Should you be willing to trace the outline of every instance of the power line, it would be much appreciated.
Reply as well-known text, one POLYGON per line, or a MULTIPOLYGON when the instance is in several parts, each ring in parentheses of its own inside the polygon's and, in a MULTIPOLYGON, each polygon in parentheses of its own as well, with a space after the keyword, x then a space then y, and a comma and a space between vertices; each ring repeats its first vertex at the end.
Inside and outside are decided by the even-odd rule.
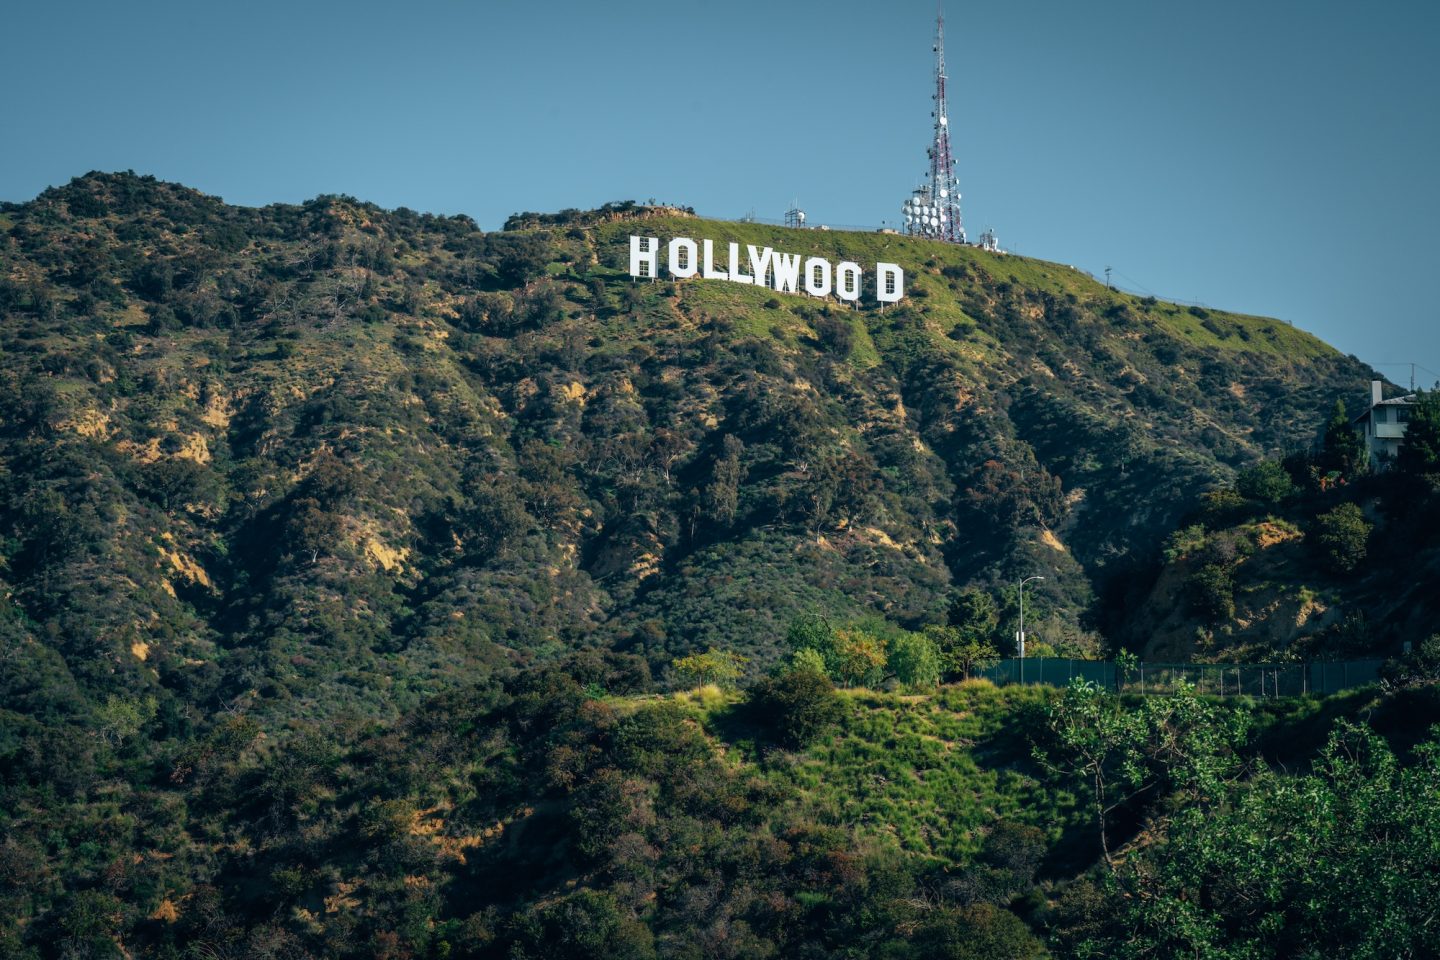
POLYGON ((1411 372, 1410 379, 1410 388, 1412 392, 1416 389, 1416 370, 1421 371, 1436 378, 1436 383, 1440 385, 1440 374, 1422 364, 1411 361, 1393 361, 1389 362, 1381 362, 1370 364, 1374 367, 1409 367, 1411 372))

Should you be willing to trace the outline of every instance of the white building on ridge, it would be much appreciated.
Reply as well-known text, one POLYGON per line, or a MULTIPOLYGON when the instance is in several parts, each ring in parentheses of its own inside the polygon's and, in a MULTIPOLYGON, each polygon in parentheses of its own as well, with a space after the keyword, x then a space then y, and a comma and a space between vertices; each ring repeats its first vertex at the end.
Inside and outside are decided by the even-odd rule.
POLYGON ((1413 394, 1387 399, 1383 397, 1383 381, 1371 381, 1371 395, 1368 409, 1353 420, 1353 425, 1364 435, 1372 463, 1382 469, 1396 457, 1408 427, 1412 406, 1417 398, 1413 394))

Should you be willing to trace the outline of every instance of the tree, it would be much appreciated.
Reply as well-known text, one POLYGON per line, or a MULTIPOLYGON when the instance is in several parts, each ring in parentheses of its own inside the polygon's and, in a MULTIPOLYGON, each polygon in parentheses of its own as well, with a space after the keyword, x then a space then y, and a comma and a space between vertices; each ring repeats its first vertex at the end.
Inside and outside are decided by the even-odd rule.
POLYGON ((932 625, 926 627, 923 632, 935 645, 939 654, 941 671, 948 674, 957 674, 967 680, 988 662, 999 659, 1000 655, 988 633, 964 631, 957 627, 932 625))
POLYGON ((208 502, 214 498, 216 490, 215 478, 209 470, 194 460, 187 457, 169 457, 137 468, 137 484, 140 493, 152 500, 167 513, 173 513, 175 509, 191 502, 208 502))
POLYGON ((135 736, 155 717, 158 707, 157 699, 151 695, 144 698, 123 698, 112 695, 107 698, 105 705, 96 709, 96 725, 99 736, 111 747, 118 747, 135 736))
POLYGON ((1045 739, 1036 749, 1036 759, 1054 774, 1079 780, 1086 785, 1102 855, 1112 871, 1116 869, 1109 824, 1118 809, 1168 794, 1177 803, 1205 804, 1223 793, 1224 786, 1244 770, 1234 751, 1244 742, 1249 723, 1248 714, 1202 701, 1189 686, 1182 685, 1173 695, 1145 697, 1138 709, 1127 707, 1120 698, 1089 682, 1075 681, 1049 710, 1045 739))
POLYGON ((1440 472, 1440 390, 1422 391, 1417 391, 1416 400, 1410 407, 1410 420, 1396 460, 1396 466, 1405 472, 1419 474, 1440 472))
POLYGON ((1247 499, 1269 504, 1277 503, 1294 493, 1294 485, 1289 475, 1279 462, 1268 460, 1264 460, 1254 466, 1241 471, 1237 476, 1235 486, 1237 492, 1247 499))
POLYGON ((829 352, 841 359, 848 358, 853 348, 856 337, 854 328, 848 319, 823 313, 816 318, 813 325, 820 343, 829 352))
POLYGON ((796 655, 809 654, 806 662, 812 662, 817 656, 822 666, 822 673, 831 678, 838 676, 839 664, 835 630, 827 619, 817 614, 808 613, 796 616, 789 625, 786 636, 786 643, 796 655))
POLYGON ((771 731, 777 741, 793 749, 800 749, 814 742, 829 728, 840 720, 844 712, 840 697, 827 677, 812 670, 798 669, 763 679, 750 689, 748 706, 754 720, 771 731))
POLYGON ((1235 490, 1227 487, 1201 493, 1198 517, 1202 529, 1216 530, 1230 525, 1253 509, 1243 496, 1235 490))
POLYGON ((632 911, 621 906, 611 894, 583 889, 552 901, 525 917, 520 925, 520 934, 507 955, 515 960, 538 960, 561 957, 577 960, 644 960, 655 957, 653 937, 648 927, 633 915, 632 911))
POLYGON ((824 659, 818 650, 811 648, 797 650, 791 657, 790 665, 792 670, 809 670, 824 676, 827 672, 824 659))
POLYGON ((467 552, 480 559, 488 559, 504 555, 505 551, 534 527, 535 523, 517 493, 513 478, 491 474, 467 484, 466 493, 470 494, 470 505, 459 514, 465 527, 467 552))
POLYGON ((714 683, 722 686, 732 683, 739 678, 748 659, 732 651, 718 650, 712 647, 704 653, 691 655, 673 660, 672 667, 678 675, 688 681, 693 686, 703 686, 714 683))
POLYGON ((1343 400, 1337 399, 1334 409, 1324 428, 1319 464, 1320 469, 1347 479, 1362 473, 1368 464, 1368 448, 1361 434, 1351 423, 1343 400))
POLYGON ((999 531, 1008 533, 1027 525, 1051 526, 1064 516, 1067 508, 1060 479, 1033 461, 1033 453, 1028 457, 1019 458, 1019 468, 991 460, 984 462, 972 480, 966 485, 962 500, 984 520, 999 531))
POLYGON ((907 633, 890 640, 886 665, 888 670, 903 685, 913 688, 935 687, 939 682, 941 669, 941 659, 938 647, 930 635, 923 633, 907 633))
POLYGON ((662 427, 655 431, 650 440, 649 456, 660 469, 667 485, 672 482, 672 471, 676 463, 690 451, 690 444, 683 435, 676 431, 662 427))
POLYGON ((1405 683, 1409 682, 1432 683, 1440 680, 1440 633, 1435 633, 1415 644, 1412 651, 1401 658, 1387 662, 1384 671, 1385 678, 1392 682, 1405 683))
POLYGON ((1210 563, 1201 566, 1185 579, 1185 588, 1190 612, 1210 624, 1229 620, 1235 613, 1234 584, 1232 572, 1228 564, 1210 563))
POLYGON ((1440 898, 1440 874, 1435 869, 1435 837, 1440 835, 1440 742, 1433 738, 1416 748, 1414 762, 1402 765, 1383 739, 1367 729, 1342 720, 1310 773, 1289 776, 1263 771, 1251 780, 1228 784, 1219 803, 1179 806, 1161 841, 1143 846, 1117 876, 1109 901, 1118 907, 1107 929, 1089 937, 1073 955, 1114 957, 1315 958, 1326 956, 1363 958, 1440 956, 1440 930, 1433 922, 1435 904, 1440 898))
POLYGON ((847 686, 872 684, 880 679, 880 675, 887 662, 885 646, 879 638, 859 629, 850 628, 834 631, 835 678, 847 686))
POLYGON ((321 553, 329 553, 339 545, 343 528, 342 517, 331 510, 325 509, 315 497, 302 497, 292 502, 285 520, 284 541, 288 548, 297 556, 307 558, 311 564, 317 563, 321 553))
POLYGON ((1034 936, 1024 922, 1008 910, 988 903, 977 903, 957 909, 945 909, 928 918, 917 931, 915 940, 921 951, 920 955, 937 960, 1037 960, 1049 956, 1042 942, 1034 936))
POLYGON ((740 485, 743 481, 745 471, 740 459, 744 446, 742 441, 733 435, 727 434, 722 442, 722 455, 715 462, 710 483, 706 486, 704 494, 703 514, 708 521, 722 528, 728 528, 734 521, 738 507, 740 485))
POLYGON ((488 258, 493 262, 497 279, 503 284, 510 287, 520 287, 542 274, 552 255, 548 236, 540 233, 501 233, 489 234, 486 238, 488 258))
POLYGON ((115 958, 123 955, 118 945, 124 914, 122 902, 111 893, 99 890, 81 890, 67 897, 53 913, 57 920, 55 933, 59 949, 55 955, 69 957, 115 958))
POLYGON ((967 678, 986 661, 998 659, 1000 655, 997 640, 1001 619, 1001 612, 991 593, 978 590, 966 590, 954 599, 949 610, 950 628, 926 628, 940 648, 943 668, 967 678))
POLYGON ((1344 574, 1355 570, 1365 558, 1372 526, 1365 518, 1359 506, 1353 503, 1344 503, 1316 518, 1309 538, 1324 564, 1337 573, 1344 574))
POLYGON ((822 528, 833 522, 841 526, 851 524, 868 513, 881 486, 875 461, 867 452, 848 449, 827 452, 815 457, 808 465, 806 489, 807 512, 812 531, 818 536, 822 528))

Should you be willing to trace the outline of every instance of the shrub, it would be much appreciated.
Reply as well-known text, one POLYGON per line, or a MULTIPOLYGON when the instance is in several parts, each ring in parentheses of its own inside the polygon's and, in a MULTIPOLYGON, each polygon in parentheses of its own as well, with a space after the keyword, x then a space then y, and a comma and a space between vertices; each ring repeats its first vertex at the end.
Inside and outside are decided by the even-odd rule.
POLYGON ((1348 573, 1357 568, 1366 556, 1369 536, 1373 526, 1365 519, 1359 506, 1353 503, 1344 503, 1317 517, 1311 532, 1310 540, 1319 554, 1321 562, 1336 573, 1348 573))
POLYGON ((1204 527, 1198 524, 1180 529, 1171 534, 1166 541, 1163 553, 1167 563, 1171 563, 1190 555, 1205 545, 1206 539, 1206 532, 1204 527))
POLYGON ((804 668, 759 681, 749 692, 749 705, 754 721, 768 729, 776 741, 791 748, 800 749, 812 743, 841 718, 844 710, 839 696, 830 680, 825 675, 804 668))
POLYGON ((1237 477, 1235 487, 1239 494, 1249 500, 1256 500, 1266 503, 1276 503, 1291 495, 1294 491, 1293 481, 1281 464, 1275 461, 1265 460, 1241 472, 1237 477))
POLYGON ((1234 586, 1230 568, 1225 565, 1213 563, 1202 566, 1186 579, 1186 592, 1191 612, 1211 623, 1227 620, 1234 615, 1234 586))
POLYGON ((1386 679, 1398 683, 1416 682, 1421 683, 1440 681, 1440 633, 1432 635, 1416 644, 1411 652, 1400 658, 1386 663, 1383 672, 1386 679))
POLYGON ((889 645, 887 667, 900 683, 908 687, 933 687, 938 684, 940 676, 940 655, 936 643, 926 634, 906 633, 892 640, 889 645))
POLYGON ((713 683, 723 687, 732 683, 740 677, 747 658, 733 652, 711 648, 704 653, 694 654, 673 660, 672 667, 680 678, 691 686, 702 686, 713 683))
POLYGON ((1032 935, 1024 923, 1010 911, 987 903, 979 903, 956 910, 940 911, 925 923, 917 933, 916 941, 920 945, 923 956, 948 960, 1037 960, 1048 955, 1042 943, 1032 935))

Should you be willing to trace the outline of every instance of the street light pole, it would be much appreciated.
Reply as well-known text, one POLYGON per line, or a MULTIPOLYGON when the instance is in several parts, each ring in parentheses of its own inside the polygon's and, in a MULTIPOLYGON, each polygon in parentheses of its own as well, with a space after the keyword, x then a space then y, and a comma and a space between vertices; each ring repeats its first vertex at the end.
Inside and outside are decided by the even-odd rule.
POLYGON ((1022 579, 1019 585, 1019 628, 1018 641, 1019 657, 1022 661, 1025 657, 1024 603, 1024 585, 1034 580, 1045 580, 1043 576, 1035 575, 1022 579))

